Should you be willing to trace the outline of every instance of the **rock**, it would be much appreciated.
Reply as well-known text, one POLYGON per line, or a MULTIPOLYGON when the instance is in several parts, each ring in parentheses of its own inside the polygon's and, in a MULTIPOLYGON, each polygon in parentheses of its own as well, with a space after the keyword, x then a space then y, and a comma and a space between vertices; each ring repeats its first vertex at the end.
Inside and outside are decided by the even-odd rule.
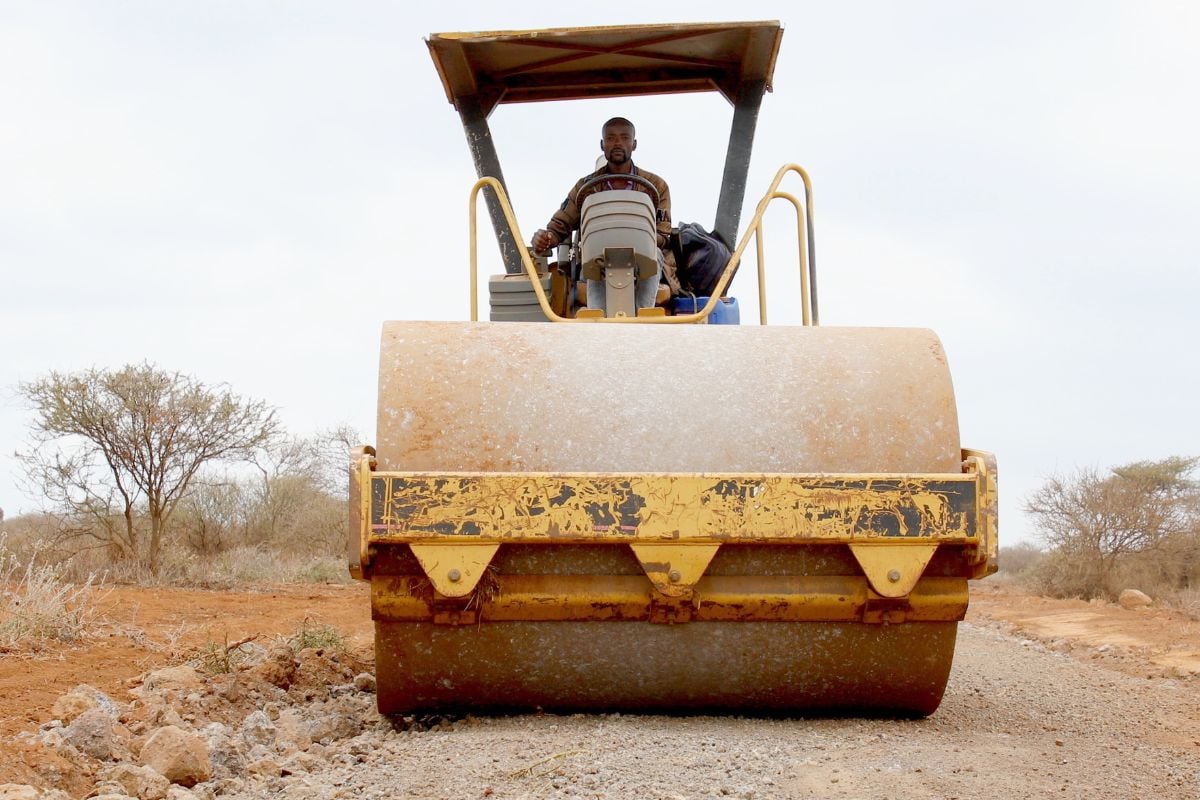
POLYGON ((269 748, 262 745, 256 745, 246 754, 246 761, 251 762, 273 757, 275 753, 269 748))
POLYGON ((211 677, 212 696, 230 703, 239 703, 244 695, 244 688, 237 674, 222 674, 211 677))
POLYGON ((152 728, 171 726, 183 728, 185 724, 175 708, 168 704, 157 700, 147 703, 144 712, 146 720, 152 728))
POLYGON ((64 741, 83 754, 99 760, 111 760, 117 750, 117 742, 113 731, 114 719, 111 714, 97 707, 84 712, 74 719, 64 732, 64 741))
POLYGON ((229 777, 235 775, 241 771, 245 763, 244 753, 233 741, 226 739, 210 747, 210 762, 213 767, 215 777, 229 777))
POLYGON ((184 695, 196 692, 203 692, 205 688, 203 677, 195 668, 185 665, 181 665, 157 670, 148 673, 143 681, 141 689, 146 692, 165 693, 184 695))
POLYGON ((282 769, 279 763, 270 757, 256 760, 247 764, 245 768, 245 773, 249 775, 257 775, 265 777, 280 777, 282 774, 282 769))
POLYGON ((8 784, 0 784, 0 800, 41 800, 42 796, 41 791, 32 786, 7 783, 8 784))
POLYGON ((350 738, 359 734, 362 729, 362 721, 355 716, 338 711, 323 714, 308 723, 307 732, 310 739, 315 742, 327 742, 350 738))
POLYGON ((276 730, 276 743, 281 744, 290 744, 301 750, 308 750, 313 740, 309 733, 308 725, 302 716, 295 710, 289 709, 280 712, 278 718, 275 722, 276 730))
POLYGON ((376 690, 376 680, 375 676, 369 673, 361 673, 353 678, 353 685, 358 691, 366 693, 374 693, 376 690))
POLYGON ((276 736, 276 728, 266 713, 260 710, 249 714, 242 723, 240 733, 247 745, 251 747, 258 744, 269 746, 275 742, 276 736))
POLYGON ((92 797, 109 796, 128 796, 124 786, 118 782, 110 780, 102 780, 94 785, 91 795, 92 797))
POLYGON ((296 658, 294 650, 286 644, 276 644, 270 648, 265 660, 250 669, 251 674, 282 689, 288 688, 295 679, 298 664, 296 658))
POLYGON ((100 708, 115 718, 118 712, 116 704, 104 694, 95 688, 85 684, 81 684, 57 699, 52 708, 51 713, 53 717, 60 720, 64 723, 69 723, 85 712, 96 708, 100 708))
POLYGON ((167 791, 171 784, 169 780, 151 768, 129 764, 120 764, 105 772, 106 780, 120 784, 126 793, 142 800, 162 800, 167 796, 167 791))
POLYGON ((322 759, 310 753, 297 753, 284 761, 281 765, 281 770, 283 775, 314 772, 324 766, 322 759))
POLYGON ((211 777, 210 751, 204 740, 175 726, 165 726, 155 731, 143 745, 140 755, 141 764, 152 768, 171 782, 190 787, 211 777))
POLYGON ((210 722, 199 729, 198 733, 204 738, 211 748, 215 746, 222 741, 232 738, 232 733, 229 727, 219 722, 210 722))
POLYGON ((1152 598, 1137 589, 1125 589, 1119 596, 1118 601, 1122 608, 1129 609, 1138 609, 1150 606, 1153 602, 1152 598))
POLYGON ((210 762, 214 769, 214 776, 227 777, 240 771, 244 763, 244 757, 245 746, 233 738, 231 732, 227 726, 217 722, 212 722, 202 728, 199 733, 205 739, 210 751, 210 762))
POLYGON ((43 796, 42 791, 30 785, 6 783, 7 784, 0 784, 0 800, 40 800, 43 796))
POLYGON ((172 784, 169 788, 167 793, 166 800, 197 800, 197 795, 188 789, 177 785, 172 784))
POLYGON ((256 665, 264 661, 268 658, 269 652, 266 648, 259 644, 251 641, 242 643, 233 652, 238 659, 239 663, 249 666, 256 665))

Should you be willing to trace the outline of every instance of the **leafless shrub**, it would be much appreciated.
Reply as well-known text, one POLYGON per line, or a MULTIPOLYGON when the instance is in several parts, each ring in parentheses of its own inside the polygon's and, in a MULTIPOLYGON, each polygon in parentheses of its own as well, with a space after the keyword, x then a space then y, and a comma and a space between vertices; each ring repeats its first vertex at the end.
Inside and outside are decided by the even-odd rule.
POLYGON ((1194 619, 1200 620, 1200 586, 1196 586, 1177 592, 1170 596, 1163 598, 1168 604, 1181 610, 1190 617, 1194 619))
POLYGON ((226 635, 222 644, 208 639, 187 662, 200 671, 210 675, 227 674, 237 671, 238 667, 249 658, 249 651, 242 647, 257 637, 253 636, 239 640, 231 644, 226 635))
POLYGON ((1010 545, 1002 545, 999 554, 999 568, 1001 573, 1010 577, 1018 578, 1027 573, 1046 556, 1045 551, 1034 542, 1023 541, 1010 545))

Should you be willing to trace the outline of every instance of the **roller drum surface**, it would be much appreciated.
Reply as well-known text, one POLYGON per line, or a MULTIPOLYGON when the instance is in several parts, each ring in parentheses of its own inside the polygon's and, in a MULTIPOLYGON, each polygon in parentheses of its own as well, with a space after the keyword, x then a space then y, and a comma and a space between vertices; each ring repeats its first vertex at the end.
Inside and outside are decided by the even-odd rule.
POLYGON ((380 470, 666 472, 960 472, 959 430, 952 386, 942 346, 933 331, 919 329, 760 327, 747 326, 420 322, 387 322, 381 345, 377 447, 380 470))
POLYGON ((663 625, 644 623, 581 622, 533 623, 514 622, 451 627, 420 623, 377 623, 377 678, 381 713, 459 712, 529 712, 539 708, 551 712, 713 712, 768 715, 841 712, 914 716, 931 714, 940 702, 952 662, 956 623, 921 623, 887 626, 865 624, 752 622, 663 625))
MULTIPOLYGON (((954 391, 941 344, 931 330, 907 329, 511 323, 388 322, 381 343, 377 456, 380 471, 784 473, 960 473, 961 457, 954 391)), ((949 672, 955 638, 955 622, 887 624, 780 621, 696 622, 668 625, 642 621, 494 622, 459 626, 377 620, 376 648, 380 710, 390 714, 428 710, 697 711, 779 714, 838 712, 922 715, 937 709, 949 672)))

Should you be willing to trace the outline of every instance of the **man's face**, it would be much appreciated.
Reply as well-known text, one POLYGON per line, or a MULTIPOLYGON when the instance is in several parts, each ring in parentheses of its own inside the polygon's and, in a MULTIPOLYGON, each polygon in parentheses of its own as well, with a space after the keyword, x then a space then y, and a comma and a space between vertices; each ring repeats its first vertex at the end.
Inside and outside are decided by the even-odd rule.
POLYGON ((614 124, 604 128, 601 144, 602 150, 609 165, 615 167, 621 166, 629 162, 636 147, 636 141, 633 130, 630 126, 622 124, 614 124))

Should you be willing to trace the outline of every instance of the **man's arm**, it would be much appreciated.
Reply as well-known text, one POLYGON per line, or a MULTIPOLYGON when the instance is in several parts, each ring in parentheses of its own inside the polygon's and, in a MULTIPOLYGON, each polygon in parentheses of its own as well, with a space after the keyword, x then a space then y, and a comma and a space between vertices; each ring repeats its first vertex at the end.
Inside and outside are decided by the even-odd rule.
POLYGON ((542 252, 549 248, 557 245, 566 240, 574 229, 578 228, 580 220, 580 208, 578 202, 578 192, 584 180, 580 180, 573 186, 557 212, 552 217, 545 228, 536 231, 530 243, 536 252, 542 252))
POLYGON ((668 185, 660 178, 657 188, 659 193, 659 200, 656 211, 657 244, 660 249, 666 247, 672 227, 670 191, 668 185))

